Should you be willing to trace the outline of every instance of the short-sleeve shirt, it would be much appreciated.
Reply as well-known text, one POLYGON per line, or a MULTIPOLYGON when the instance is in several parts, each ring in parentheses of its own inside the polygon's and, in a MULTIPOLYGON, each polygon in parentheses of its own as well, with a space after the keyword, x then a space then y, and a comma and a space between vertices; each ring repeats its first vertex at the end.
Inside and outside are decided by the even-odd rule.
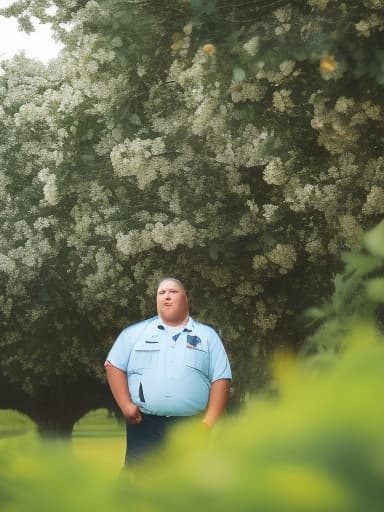
POLYGON ((107 357, 107 361, 115 367, 127 373, 129 389, 132 401, 145 413, 168 416, 191 416, 207 408, 211 384, 218 379, 231 379, 232 375, 228 358, 221 340, 213 328, 195 321, 190 317, 186 326, 176 335, 171 336, 162 320, 157 316, 128 327, 119 334, 107 357))

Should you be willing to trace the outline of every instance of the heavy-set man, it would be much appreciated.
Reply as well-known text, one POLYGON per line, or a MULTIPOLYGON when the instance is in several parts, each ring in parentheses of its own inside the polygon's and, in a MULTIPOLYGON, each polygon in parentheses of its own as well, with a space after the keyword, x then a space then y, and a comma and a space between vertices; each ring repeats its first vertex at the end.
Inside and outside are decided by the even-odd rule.
POLYGON ((164 438, 169 427, 181 418, 201 414, 202 423, 211 428, 225 409, 229 396, 230 383, 232 377, 229 362, 223 345, 216 331, 207 325, 197 322, 190 316, 187 296, 183 284, 175 278, 166 278, 161 281, 157 290, 157 309, 158 315, 128 327, 120 333, 110 351, 105 364, 109 386, 116 401, 127 421, 127 440, 126 465, 139 460, 146 453, 164 438))

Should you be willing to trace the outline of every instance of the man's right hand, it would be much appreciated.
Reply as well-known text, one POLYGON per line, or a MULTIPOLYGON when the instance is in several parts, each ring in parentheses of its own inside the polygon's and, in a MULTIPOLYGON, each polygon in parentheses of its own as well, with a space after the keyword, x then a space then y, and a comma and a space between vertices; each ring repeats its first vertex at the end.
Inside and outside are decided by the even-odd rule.
POLYGON ((132 402, 131 397, 129 392, 127 376, 126 372, 114 366, 108 361, 105 364, 108 382, 114 397, 128 423, 133 424, 139 424, 143 420, 138 406, 132 402))
POLYGON ((142 419, 142 416, 140 411, 137 405, 132 402, 130 402, 122 411, 124 416, 129 424, 137 424, 141 423, 142 419))

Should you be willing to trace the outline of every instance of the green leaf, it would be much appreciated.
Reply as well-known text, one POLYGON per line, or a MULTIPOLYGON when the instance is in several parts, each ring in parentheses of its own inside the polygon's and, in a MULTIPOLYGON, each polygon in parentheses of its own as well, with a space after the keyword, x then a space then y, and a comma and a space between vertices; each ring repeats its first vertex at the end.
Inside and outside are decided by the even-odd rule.
POLYGON ((383 221, 367 233, 364 238, 364 242, 365 246, 372 254, 377 256, 384 257, 384 221, 383 221))
POLYGON ((382 72, 376 74, 376 82, 380 85, 384 85, 384 73, 382 72))
POLYGON ((370 280, 367 284, 366 289, 367 297, 374 302, 378 302, 380 303, 384 302, 384 278, 377 278, 370 280))
POLYGON ((213 14, 216 10, 216 0, 191 0, 191 8, 195 15, 199 17, 203 15, 209 15, 213 14))
POLYGON ((239 82, 244 81, 246 77, 246 73, 245 72, 242 68, 238 67, 234 67, 233 72, 233 80, 239 82))
POLYGON ((351 252, 349 253, 343 253, 341 257, 343 262, 345 263, 345 270, 347 274, 356 273, 360 275, 364 275, 368 274, 373 271, 377 268, 382 264, 382 258, 368 254, 356 253, 351 252))
POLYGON ((209 247, 209 256, 213 261, 217 261, 218 259, 219 253, 219 249, 217 245, 214 244, 209 247))
POLYGON ((316 307, 311 307, 313 308, 309 308, 306 312, 306 316, 307 316, 315 320, 323 319, 327 316, 328 312, 326 308, 316 307))

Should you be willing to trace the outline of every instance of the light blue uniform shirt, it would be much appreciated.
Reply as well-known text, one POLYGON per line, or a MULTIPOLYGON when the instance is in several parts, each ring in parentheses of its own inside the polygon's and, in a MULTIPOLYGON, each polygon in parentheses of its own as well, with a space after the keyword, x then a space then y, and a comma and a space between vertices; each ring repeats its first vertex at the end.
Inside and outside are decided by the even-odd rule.
POLYGON ((128 327, 119 334, 107 357, 107 361, 119 369, 127 373, 129 389, 132 401, 145 413, 166 416, 188 416, 203 411, 207 407, 211 384, 214 380, 232 378, 229 362, 223 345, 216 331, 207 325, 196 322, 190 317, 187 324, 178 335, 171 336, 161 319, 157 316, 128 327))

